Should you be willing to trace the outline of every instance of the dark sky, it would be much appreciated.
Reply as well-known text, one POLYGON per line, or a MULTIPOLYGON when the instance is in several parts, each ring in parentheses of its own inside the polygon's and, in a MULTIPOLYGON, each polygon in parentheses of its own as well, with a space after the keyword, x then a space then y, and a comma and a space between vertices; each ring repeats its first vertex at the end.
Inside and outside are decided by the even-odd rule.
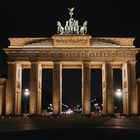
POLYGON ((69 18, 68 13, 67 7, 75 7, 74 14, 75 18, 82 22, 87 19, 88 21, 89 33, 95 36, 134 36, 139 38, 140 29, 138 28, 140 23, 139 18, 140 9, 139 8, 139 4, 134 0, 130 1, 126 0, 115 0, 117 1, 109 0, 53 0, 47 0, 43 1, 39 0, 37 1, 27 0, 29 1, 21 0, 17 1, 11 0, 12 1, 6 0, 2 0, 6 2, 1 4, 0 10, 1 24, 0 28, 1 32, 1 36, 7 37, 8 36, 48 36, 53 35, 56 31, 56 21, 59 20, 63 22, 69 18))
MULTIPOLYGON (((123 37, 136 37, 135 43, 136 47, 140 47, 140 22, 139 17, 140 10, 139 5, 137 0, 130 0, 132 1, 124 0, 47 0, 43 1, 39 0, 38 1, 26 0, 20 0, 16 1, 12 0, 1 0, 0 3, 0 49, 7 47, 8 43, 8 37, 16 37, 14 36, 21 37, 35 37, 35 36, 39 37, 43 37, 50 36, 56 33, 56 23, 59 19, 63 24, 69 17, 67 8, 75 6, 74 14, 74 18, 79 20, 80 24, 82 24, 84 20, 88 20, 88 33, 94 36, 105 36, 112 37, 116 36, 123 37)), ((0 50, 0 77, 6 77, 7 71, 6 58, 2 50, 0 50)), ((140 77, 140 55, 138 55, 137 68, 137 77, 140 77)))

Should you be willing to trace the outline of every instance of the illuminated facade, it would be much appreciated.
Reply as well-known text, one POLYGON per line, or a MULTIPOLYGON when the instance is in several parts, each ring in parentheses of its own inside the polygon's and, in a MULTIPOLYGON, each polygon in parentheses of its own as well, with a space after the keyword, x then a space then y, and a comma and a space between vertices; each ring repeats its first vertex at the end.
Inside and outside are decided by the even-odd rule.
POLYGON ((22 81, 22 70, 29 68, 30 70, 30 91, 29 110, 30 114, 41 114, 42 90, 42 70, 45 68, 49 68, 53 69, 53 111, 54 115, 60 114, 62 110, 62 69, 75 69, 80 68, 82 71, 82 114, 87 115, 91 113, 91 94, 90 90, 91 76, 91 69, 98 68, 102 70, 102 92, 103 114, 107 115, 109 114, 113 114, 114 110, 114 100, 113 77, 113 69, 118 68, 122 70, 122 77, 123 99, 123 113, 127 115, 132 114, 138 114, 139 110, 140 91, 139 80, 136 83, 136 72, 135 68, 136 60, 136 55, 140 49, 136 48, 133 43, 135 38, 102 37, 93 37, 87 34, 87 21, 83 22, 83 26, 79 26, 78 21, 72 18, 74 8, 69 8, 69 12, 70 18, 66 23, 64 28, 58 20, 57 25, 57 34, 49 38, 9 38, 10 42, 10 47, 3 49, 8 56, 8 76, 7 83, 5 79, 0 79, 0 114, 10 114, 21 115, 21 103, 22 81), (4 88, 6 83, 6 91, 4 88))
MULTIPOLYGON (((6 90, 5 99, 1 100, 1 105, 5 100, 5 114, 21 114, 21 101, 22 79, 22 70, 27 68, 31 68, 30 75, 30 114, 41 114, 42 80, 42 69, 47 68, 53 68, 53 114, 60 114, 62 110, 62 69, 80 68, 82 71, 82 113, 86 115, 86 114, 90 114, 91 108, 90 88, 91 74, 91 68, 98 68, 102 69, 102 82, 103 114, 113 114, 114 110, 114 105, 113 74, 113 69, 117 68, 122 69, 122 76, 123 98, 123 113, 127 115, 132 114, 138 114, 138 94, 136 86, 136 72, 135 68, 136 60, 136 54, 140 51, 133 44, 134 38, 115 38, 97 37, 93 37, 89 35, 55 35, 50 38, 9 38, 10 42, 10 46, 4 50, 8 56, 8 77, 6 86, 6 90)), ((4 92, 1 85, 1 93, 5 93, 4 92)), ((0 109, 2 113, 2 108, 0 108, 0 109)), ((5 81, 3 79, 3 84, 5 81)))

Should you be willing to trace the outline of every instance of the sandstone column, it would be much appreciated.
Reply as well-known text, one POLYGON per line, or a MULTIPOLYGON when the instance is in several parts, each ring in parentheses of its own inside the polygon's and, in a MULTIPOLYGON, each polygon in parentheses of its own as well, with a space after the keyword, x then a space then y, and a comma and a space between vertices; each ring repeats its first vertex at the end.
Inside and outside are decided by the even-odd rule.
POLYGON ((15 68, 16 66, 15 75, 15 83, 16 81, 15 86, 15 102, 14 100, 15 104, 15 114, 17 115, 21 114, 21 101, 22 87, 22 67, 21 63, 17 62, 16 62, 15 66, 16 64, 15 68))
POLYGON ((41 114, 42 108, 42 66, 40 62, 38 65, 38 85, 37 98, 37 114, 41 114))
POLYGON ((91 112, 91 96, 90 89, 91 75, 90 62, 83 62, 82 71, 82 114, 85 115, 89 115, 91 112))
POLYGON ((9 62, 8 65, 8 76, 6 88, 6 115, 10 114, 14 114, 14 101, 15 87, 15 63, 13 62, 9 62))
POLYGON ((13 114, 17 115, 21 113, 21 90, 22 82, 21 84, 22 78, 21 79, 22 75, 22 68, 20 63, 18 62, 9 62, 8 65, 8 78, 6 88, 6 112, 7 116, 9 114, 13 114))
POLYGON ((138 100, 138 114, 140 114, 140 78, 138 78, 137 81, 137 88, 138 100))
POLYGON ((55 115, 59 115, 61 113, 62 109, 62 67, 60 63, 61 62, 54 62, 53 71, 53 114, 55 115))
POLYGON ((4 78, 0 78, 0 116, 5 115, 5 101, 6 87, 6 79, 4 78))
POLYGON ((129 96, 129 66, 127 62, 125 62, 124 64, 123 62, 122 71, 122 80, 123 94, 123 112, 125 115, 129 115, 130 111, 129 96))
POLYGON ((123 65, 122 69, 123 81, 123 104, 124 114, 129 115, 133 115, 134 113, 134 115, 138 113, 138 96, 136 88, 136 75, 135 62, 125 62, 123 65))
POLYGON ((41 114, 41 99, 42 83, 42 67, 40 63, 38 62, 31 62, 31 66, 30 77, 30 101, 29 99, 30 105, 30 113, 31 115, 35 114, 39 114, 37 115, 41 114))
POLYGON ((138 96, 136 88, 136 74, 135 63, 137 62, 129 62, 129 70, 130 68, 129 75, 129 83, 130 97, 130 101, 129 99, 130 103, 130 113, 136 115, 138 112, 138 96))
POLYGON ((112 64, 110 63, 104 63, 102 66, 102 92, 103 108, 103 114, 108 115, 109 115, 113 114, 114 110, 114 97, 113 82, 113 73, 112 64))

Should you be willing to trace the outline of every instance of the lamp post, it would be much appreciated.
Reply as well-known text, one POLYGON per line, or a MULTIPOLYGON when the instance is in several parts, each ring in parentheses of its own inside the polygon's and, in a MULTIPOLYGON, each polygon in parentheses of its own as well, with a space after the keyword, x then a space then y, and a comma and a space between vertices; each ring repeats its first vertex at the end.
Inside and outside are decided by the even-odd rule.
POLYGON ((27 105, 28 101, 29 91, 29 89, 25 89, 24 93, 25 97, 25 113, 27 113, 27 107, 28 103, 27 105))
POLYGON ((121 102, 122 94, 122 90, 121 89, 117 89, 116 93, 116 97, 117 97, 119 101, 119 105, 120 113, 121 115, 121 102))

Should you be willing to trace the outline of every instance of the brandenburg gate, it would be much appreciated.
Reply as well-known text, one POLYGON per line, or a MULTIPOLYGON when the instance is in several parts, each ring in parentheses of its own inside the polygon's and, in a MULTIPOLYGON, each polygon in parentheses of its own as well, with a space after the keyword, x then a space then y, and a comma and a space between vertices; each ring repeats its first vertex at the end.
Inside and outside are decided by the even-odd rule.
POLYGON ((59 21, 57 24, 58 27, 57 34, 49 38, 9 38, 10 42, 10 47, 3 49, 8 56, 8 79, 0 79, 0 115, 4 111, 6 115, 10 114, 19 115, 21 114, 21 105, 22 83, 22 70, 25 69, 30 68, 30 85, 29 114, 41 114, 42 94, 42 69, 49 68, 53 69, 53 115, 59 115, 62 110, 62 69, 75 69, 80 68, 82 71, 82 115, 89 115, 91 112, 91 69, 98 68, 102 70, 102 97, 103 109, 102 113, 106 115, 114 114, 114 98, 113 75, 113 69, 122 69, 123 112, 126 115, 135 115, 139 113, 140 107, 139 103, 140 99, 140 80, 136 80, 136 71, 135 67, 136 61, 136 55, 140 50, 134 46, 133 41, 134 43, 135 38, 104 37, 93 37, 87 34, 87 21, 84 22, 83 26, 79 26, 76 19, 75 21, 72 17, 74 9, 70 9, 70 20, 66 21, 66 25, 64 28, 59 21), (4 83, 6 87, 4 91, 4 83))

